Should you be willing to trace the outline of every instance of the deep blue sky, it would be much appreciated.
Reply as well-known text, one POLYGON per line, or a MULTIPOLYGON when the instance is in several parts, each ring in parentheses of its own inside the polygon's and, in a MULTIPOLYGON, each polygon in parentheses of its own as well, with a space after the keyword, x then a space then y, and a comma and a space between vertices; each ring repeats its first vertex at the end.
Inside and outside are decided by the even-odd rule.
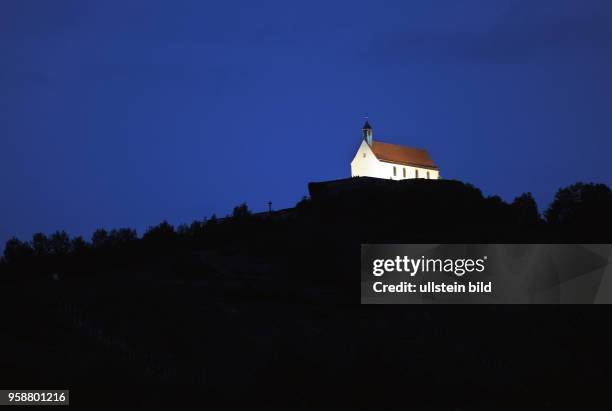
POLYGON ((428 149, 445 177, 463 180, 508 200, 525 191, 533 192, 542 210, 559 187, 579 181, 612 183, 612 4, 609 0, 347 1, 165 1, 3 0, 0 9, 0 245, 13 234, 27 240, 33 232, 61 229, 88 237, 95 228, 135 227, 140 232, 166 218, 174 224, 226 213, 245 200, 254 211, 263 210, 270 198, 276 208, 293 206, 307 192, 307 182, 349 177, 349 163, 359 142, 364 112, 369 112, 376 139, 428 149))

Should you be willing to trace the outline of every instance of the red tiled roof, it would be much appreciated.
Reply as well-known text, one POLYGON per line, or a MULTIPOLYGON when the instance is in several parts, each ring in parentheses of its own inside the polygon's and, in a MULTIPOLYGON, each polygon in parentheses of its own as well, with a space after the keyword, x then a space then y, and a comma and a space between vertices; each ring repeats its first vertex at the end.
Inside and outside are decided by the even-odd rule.
POLYGON ((426 150, 408 147, 376 141, 373 141, 371 148, 375 155, 380 161, 413 166, 420 166, 426 168, 438 169, 437 167, 429 155, 426 150))

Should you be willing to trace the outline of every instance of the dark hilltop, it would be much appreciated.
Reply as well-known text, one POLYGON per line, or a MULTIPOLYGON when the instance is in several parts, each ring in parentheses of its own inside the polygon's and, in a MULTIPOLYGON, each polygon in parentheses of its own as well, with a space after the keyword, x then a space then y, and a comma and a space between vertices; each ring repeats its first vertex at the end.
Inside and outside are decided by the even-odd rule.
MULTIPOLYGON (((245 204, 236 207, 231 216, 195 221, 189 226, 174 227, 164 221, 138 237, 132 229, 97 230, 89 242, 61 231, 51 235, 37 234, 29 241, 14 239, 7 242, 0 270, 0 294, 4 315, 0 352, 11 354, 0 359, 2 386, 72 386, 74 403, 80 393, 108 386, 112 392, 97 405, 103 410, 127 395, 136 408, 165 408, 191 404, 199 392, 217 392, 247 404, 251 395, 262 395, 258 387, 272 384, 277 392, 270 405, 295 404, 303 408, 317 405, 299 393, 307 390, 345 395, 343 405, 359 409, 379 405, 378 389, 408 388, 428 397, 444 386, 447 397, 427 400, 445 409, 452 407, 455 382, 470 380, 478 394, 468 397, 469 409, 491 409, 493 399, 527 393, 535 404, 558 404, 549 392, 582 383, 586 379, 599 382, 588 389, 600 390, 608 379, 612 336, 606 311, 536 306, 359 306, 359 255, 361 243, 486 243, 609 242, 612 238, 612 193, 607 185, 579 183, 559 190, 553 203, 541 215, 533 198, 527 192, 508 204, 495 196, 486 198, 476 187, 456 181, 438 180, 390 181, 366 177, 309 184, 309 195, 290 209, 253 214, 245 204), (371 391, 354 392, 366 382, 371 391), (537 392, 529 391, 537 383, 537 392)), ((508 408, 518 405, 509 400, 508 408)))

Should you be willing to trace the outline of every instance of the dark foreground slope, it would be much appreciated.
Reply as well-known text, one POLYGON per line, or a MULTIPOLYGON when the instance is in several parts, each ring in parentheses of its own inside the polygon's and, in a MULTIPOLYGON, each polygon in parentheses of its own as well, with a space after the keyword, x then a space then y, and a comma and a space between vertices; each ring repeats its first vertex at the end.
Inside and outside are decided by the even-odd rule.
POLYGON ((250 407, 255 396, 276 407, 306 409, 336 404, 352 408, 381 408, 395 401, 419 409, 536 409, 574 406, 583 409, 608 387, 612 337, 609 310, 598 307, 542 306, 359 306, 359 244, 367 242, 491 242, 610 241, 611 227, 604 214, 596 224, 549 224, 539 218, 528 199, 507 204, 496 198, 484 198, 476 188, 458 182, 422 180, 399 182, 365 179, 310 184, 311 199, 302 201, 293 209, 271 214, 250 215, 239 207, 232 218, 197 223, 177 231, 163 224, 150 230, 143 238, 119 241, 117 235, 65 254, 28 255, 3 266, 0 293, 4 325, 0 340, 0 387, 71 387, 73 406, 85 409, 203 408, 211 392, 250 407))

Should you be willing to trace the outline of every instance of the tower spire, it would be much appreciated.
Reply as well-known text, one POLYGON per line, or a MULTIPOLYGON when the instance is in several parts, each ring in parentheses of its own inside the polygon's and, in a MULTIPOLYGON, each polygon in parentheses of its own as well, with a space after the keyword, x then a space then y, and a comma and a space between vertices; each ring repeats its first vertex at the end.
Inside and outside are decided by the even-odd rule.
POLYGON ((370 146, 372 145, 373 137, 373 130, 369 123, 367 114, 366 112, 365 121, 365 122, 362 128, 362 133, 363 137, 370 146))

